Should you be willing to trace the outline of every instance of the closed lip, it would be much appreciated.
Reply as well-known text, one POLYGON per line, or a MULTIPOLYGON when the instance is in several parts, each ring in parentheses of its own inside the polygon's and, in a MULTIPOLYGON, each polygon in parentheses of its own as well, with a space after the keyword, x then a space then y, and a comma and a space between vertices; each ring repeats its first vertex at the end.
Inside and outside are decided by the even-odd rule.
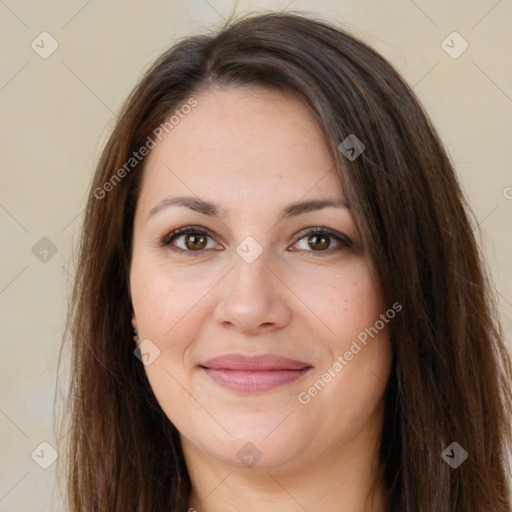
POLYGON ((214 357, 199 365, 204 368, 215 370, 231 370, 254 371, 287 370, 302 370, 312 368, 311 364, 296 360, 273 354, 262 354, 248 355, 233 353, 226 354, 214 357))
POLYGON ((215 357, 200 365, 201 369, 214 381, 219 385, 232 391, 243 393, 260 393, 272 390, 293 382, 309 372, 312 366, 304 362, 272 354, 260 354, 250 355, 231 353, 215 357))

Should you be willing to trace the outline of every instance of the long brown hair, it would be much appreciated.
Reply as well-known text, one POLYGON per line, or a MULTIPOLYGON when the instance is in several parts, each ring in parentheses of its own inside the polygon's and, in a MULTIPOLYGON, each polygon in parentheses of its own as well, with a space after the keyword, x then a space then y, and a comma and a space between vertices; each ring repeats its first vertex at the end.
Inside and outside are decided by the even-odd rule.
POLYGON ((310 107, 322 130, 364 240, 365 246, 387 304, 399 302, 404 310, 389 324, 394 359, 385 397, 385 420, 380 455, 381 468, 387 493, 386 512, 511 512, 508 460, 512 442, 510 420, 512 416, 511 362, 505 348, 492 292, 473 231, 474 218, 460 190, 454 170, 434 128, 410 88, 386 60, 346 31, 310 16, 276 13, 250 16, 230 23, 215 33, 189 37, 174 46, 156 61, 128 98, 99 161, 88 198, 64 345, 71 350, 71 381, 67 414, 62 429, 69 507, 72 512, 186 511, 191 486, 177 431, 160 408, 147 381, 142 363, 134 356, 130 321, 131 305, 128 281, 134 212, 145 159, 125 165, 167 117, 199 92, 214 86, 260 85, 296 94, 310 107), (363 142, 366 150, 357 158, 346 158, 337 147, 351 133, 363 142), (454 469, 440 455, 454 441, 469 453, 466 461, 454 469))

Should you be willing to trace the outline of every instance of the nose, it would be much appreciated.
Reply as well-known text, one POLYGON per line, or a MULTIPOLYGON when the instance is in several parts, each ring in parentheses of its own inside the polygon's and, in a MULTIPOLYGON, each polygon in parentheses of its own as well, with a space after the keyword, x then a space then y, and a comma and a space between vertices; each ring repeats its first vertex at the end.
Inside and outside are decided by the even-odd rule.
POLYGON ((218 301, 215 308, 214 317, 216 321, 224 327, 236 330, 248 336, 271 332, 284 327, 291 321, 291 310, 288 301, 291 293, 284 283, 281 276, 269 266, 269 259, 264 252, 252 263, 245 262, 237 253, 233 254, 233 268, 221 282, 223 283, 218 301))

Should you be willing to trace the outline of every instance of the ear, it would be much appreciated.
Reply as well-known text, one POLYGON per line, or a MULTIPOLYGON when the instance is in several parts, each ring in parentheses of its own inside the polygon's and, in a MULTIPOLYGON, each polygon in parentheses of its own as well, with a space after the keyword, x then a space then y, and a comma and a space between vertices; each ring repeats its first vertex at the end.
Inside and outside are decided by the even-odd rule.
POLYGON ((132 308, 132 315, 131 322, 132 328, 136 331, 138 331, 138 324, 134 310, 132 308))

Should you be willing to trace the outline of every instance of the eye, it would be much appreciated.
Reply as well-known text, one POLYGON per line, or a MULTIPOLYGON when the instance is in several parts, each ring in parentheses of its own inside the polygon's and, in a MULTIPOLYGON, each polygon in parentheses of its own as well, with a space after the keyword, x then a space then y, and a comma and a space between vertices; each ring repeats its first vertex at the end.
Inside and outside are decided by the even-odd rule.
MULTIPOLYGON (((186 226, 181 228, 174 230, 163 238, 159 244, 162 247, 167 247, 175 252, 189 255, 198 256, 208 250, 221 250, 224 248, 217 244, 208 230, 200 226, 186 226)), ((355 247, 354 242, 349 238, 341 233, 323 227, 307 228, 296 235, 296 242, 294 243, 292 251, 299 251, 307 253, 328 253, 337 252, 346 248, 351 248, 355 247)))
POLYGON ((327 228, 320 227, 316 228, 312 228, 302 232, 297 235, 297 242, 293 245, 299 249, 292 249, 308 252, 326 252, 330 253, 336 251, 342 250, 344 248, 353 248, 355 245, 351 239, 341 233, 335 232, 327 228))
POLYGON ((208 230, 205 229, 199 226, 186 226, 173 231, 164 237, 160 243, 160 246, 164 247, 165 246, 176 252, 185 253, 192 255, 198 255, 206 250, 216 249, 220 247, 213 240, 208 230))

